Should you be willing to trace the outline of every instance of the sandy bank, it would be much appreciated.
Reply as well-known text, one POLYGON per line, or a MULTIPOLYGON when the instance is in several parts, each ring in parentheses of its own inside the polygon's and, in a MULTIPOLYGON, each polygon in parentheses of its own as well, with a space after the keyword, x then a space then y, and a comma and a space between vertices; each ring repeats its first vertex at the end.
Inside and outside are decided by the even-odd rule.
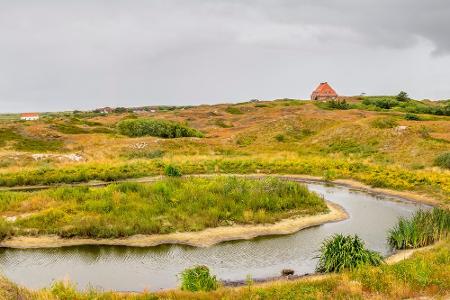
POLYGON ((211 228, 197 232, 180 232, 168 234, 142 235, 135 235, 127 238, 115 239, 94 239, 78 238, 64 239, 54 235, 50 235, 34 237, 21 236, 8 239, 1 242, 0 247, 17 248, 49 248, 69 246, 88 245, 111 245, 141 247, 157 246, 163 244, 181 244, 199 247, 207 247, 225 241, 251 239, 260 236, 292 234, 302 229, 330 222, 340 221, 349 217, 346 211, 340 206, 331 202, 327 202, 330 211, 325 214, 286 219, 273 224, 247 225, 237 225, 222 227, 211 228))

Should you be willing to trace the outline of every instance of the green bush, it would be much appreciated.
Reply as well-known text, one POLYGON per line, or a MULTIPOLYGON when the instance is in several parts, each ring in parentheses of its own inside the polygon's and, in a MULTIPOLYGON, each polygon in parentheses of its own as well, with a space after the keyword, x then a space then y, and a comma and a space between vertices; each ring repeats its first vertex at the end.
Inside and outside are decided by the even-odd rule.
POLYGON ((372 126, 376 128, 384 129, 388 128, 392 128, 398 125, 397 121, 395 119, 391 118, 380 118, 373 120, 371 123, 372 126))
POLYGON ((353 236, 345 236, 341 234, 336 234, 324 241, 320 249, 319 261, 316 268, 318 272, 323 272, 327 273, 332 272, 340 272, 347 269, 351 270, 363 265, 372 265, 377 266, 382 263, 382 257, 379 253, 366 249, 364 243, 357 235, 353 236))
POLYGON ((420 119, 420 117, 418 115, 410 113, 406 113, 404 117, 407 120, 419 121, 420 119))
POLYGON ((397 249, 403 249, 423 247, 445 238, 449 235, 450 229, 450 211, 437 208, 435 208, 431 211, 417 211, 410 219, 400 218, 397 225, 388 232, 388 241, 391 247, 397 249))
POLYGON ((387 97, 367 97, 363 99, 362 103, 365 105, 370 106, 374 106, 383 109, 390 109, 394 107, 399 105, 399 102, 391 97, 385 96, 387 97))
POLYGON ((335 100, 333 99, 326 102, 326 106, 330 109, 345 110, 347 110, 351 108, 350 104, 347 103, 345 99, 341 100, 335 100))
POLYGON ((211 275, 208 267, 204 266, 196 266, 185 270, 181 274, 181 282, 182 280, 181 289, 184 290, 193 292, 202 291, 210 291, 218 289, 218 282, 215 276, 211 275))
POLYGON ((396 96, 396 100, 401 102, 405 102, 409 100, 409 97, 407 93, 403 91, 402 91, 396 96))
POLYGON ((182 124, 176 122, 164 120, 148 119, 127 119, 119 122, 117 126, 119 133, 131 137, 153 136, 165 138, 194 137, 203 137, 203 134, 199 131, 182 124))
POLYGON ((243 113, 239 108, 231 106, 229 106, 224 110, 228 113, 233 114, 243 114, 243 113))
POLYGON ((285 135, 281 134, 277 134, 275 137, 275 140, 279 142, 284 142, 286 139, 285 135))
POLYGON ((165 166, 164 171, 165 175, 171 177, 181 177, 182 175, 181 170, 176 166, 172 165, 168 164, 170 165, 165 166))
POLYGON ((437 166, 442 167, 440 168, 450 169, 450 152, 445 152, 436 157, 434 161, 434 165, 437 166))

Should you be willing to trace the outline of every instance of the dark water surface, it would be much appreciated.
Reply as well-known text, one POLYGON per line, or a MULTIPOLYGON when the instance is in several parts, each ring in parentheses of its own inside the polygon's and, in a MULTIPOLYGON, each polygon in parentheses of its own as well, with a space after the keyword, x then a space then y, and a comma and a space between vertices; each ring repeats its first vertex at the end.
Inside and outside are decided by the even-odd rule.
POLYGON ((177 275, 185 268, 198 264, 207 265, 220 279, 229 280, 245 279, 249 274, 254 278, 277 276, 283 268, 295 269, 296 274, 313 273, 316 262, 317 250, 324 239, 335 233, 358 234, 370 249, 378 251, 387 256, 390 251, 386 241, 386 231, 396 223, 398 217, 411 215, 414 211, 427 206, 385 196, 378 196, 340 186, 330 186, 314 183, 307 183, 309 189, 323 195, 326 199, 339 204, 348 211, 350 218, 342 222, 330 223, 300 231, 292 235, 267 237, 244 241, 226 242, 206 248, 196 248, 187 246, 171 245, 143 248, 138 248, 119 246, 81 246, 50 249, 0 249, 0 271, 11 280, 22 285, 33 288, 40 288, 48 286, 55 280, 69 279, 77 284, 79 288, 92 287, 120 291, 140 291, 144 289, 153 290, 176 287, 178 283, 177 275))

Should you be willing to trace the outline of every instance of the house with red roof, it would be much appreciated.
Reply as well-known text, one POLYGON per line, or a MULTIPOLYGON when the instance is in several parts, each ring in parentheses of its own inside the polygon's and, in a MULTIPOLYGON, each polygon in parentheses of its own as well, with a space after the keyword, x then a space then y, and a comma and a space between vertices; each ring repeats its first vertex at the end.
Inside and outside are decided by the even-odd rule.
POLYGON ((338 95, 334 89, 326 82, 323 82, 319 84, 319 85, 313 92, 311 95, 311 100, 322 100, 333 99, 337 97, 338 97, 338 95))
POLYGON ((35 120, 39 120, 39 114, 35 113, 23 113, 20 115, 20 119, 23 120, 31 121, 35 120))

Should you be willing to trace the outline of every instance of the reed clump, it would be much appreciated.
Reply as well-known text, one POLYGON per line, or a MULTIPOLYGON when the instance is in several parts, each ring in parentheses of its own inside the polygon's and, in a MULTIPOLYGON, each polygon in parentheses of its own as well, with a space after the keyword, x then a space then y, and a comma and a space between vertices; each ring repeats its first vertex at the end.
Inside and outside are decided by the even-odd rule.
POLYGON ((382 257, 379 253, 366 249, 364 242, 356 235, 354 236, 349 235, 345 236, 341 234, 336 234, 325 240, 322 245, 320 250, 319 261, 317 267, 317 271, 326 273, 335 272, 341 272, 345 270, 351 270, 364 265, 379 266, 382 262, 382 257))
POLYGON ((216 290, 219 285, 216 276, 212 275, 208 267, 206 266, 197 266, 184 270, 181 274, 181 290, 194 292, 201 291, 209 291, 216 290))
POLYGON ((400 218, 396 226, 391 229, 388 234, 388 241, 391 247, 395 249, 407 249, 423 247, 432 244, 449 236, 450 228, 450 211, 446 209, 436 208, 429 211, 419 210, 410 219, 400 218))

